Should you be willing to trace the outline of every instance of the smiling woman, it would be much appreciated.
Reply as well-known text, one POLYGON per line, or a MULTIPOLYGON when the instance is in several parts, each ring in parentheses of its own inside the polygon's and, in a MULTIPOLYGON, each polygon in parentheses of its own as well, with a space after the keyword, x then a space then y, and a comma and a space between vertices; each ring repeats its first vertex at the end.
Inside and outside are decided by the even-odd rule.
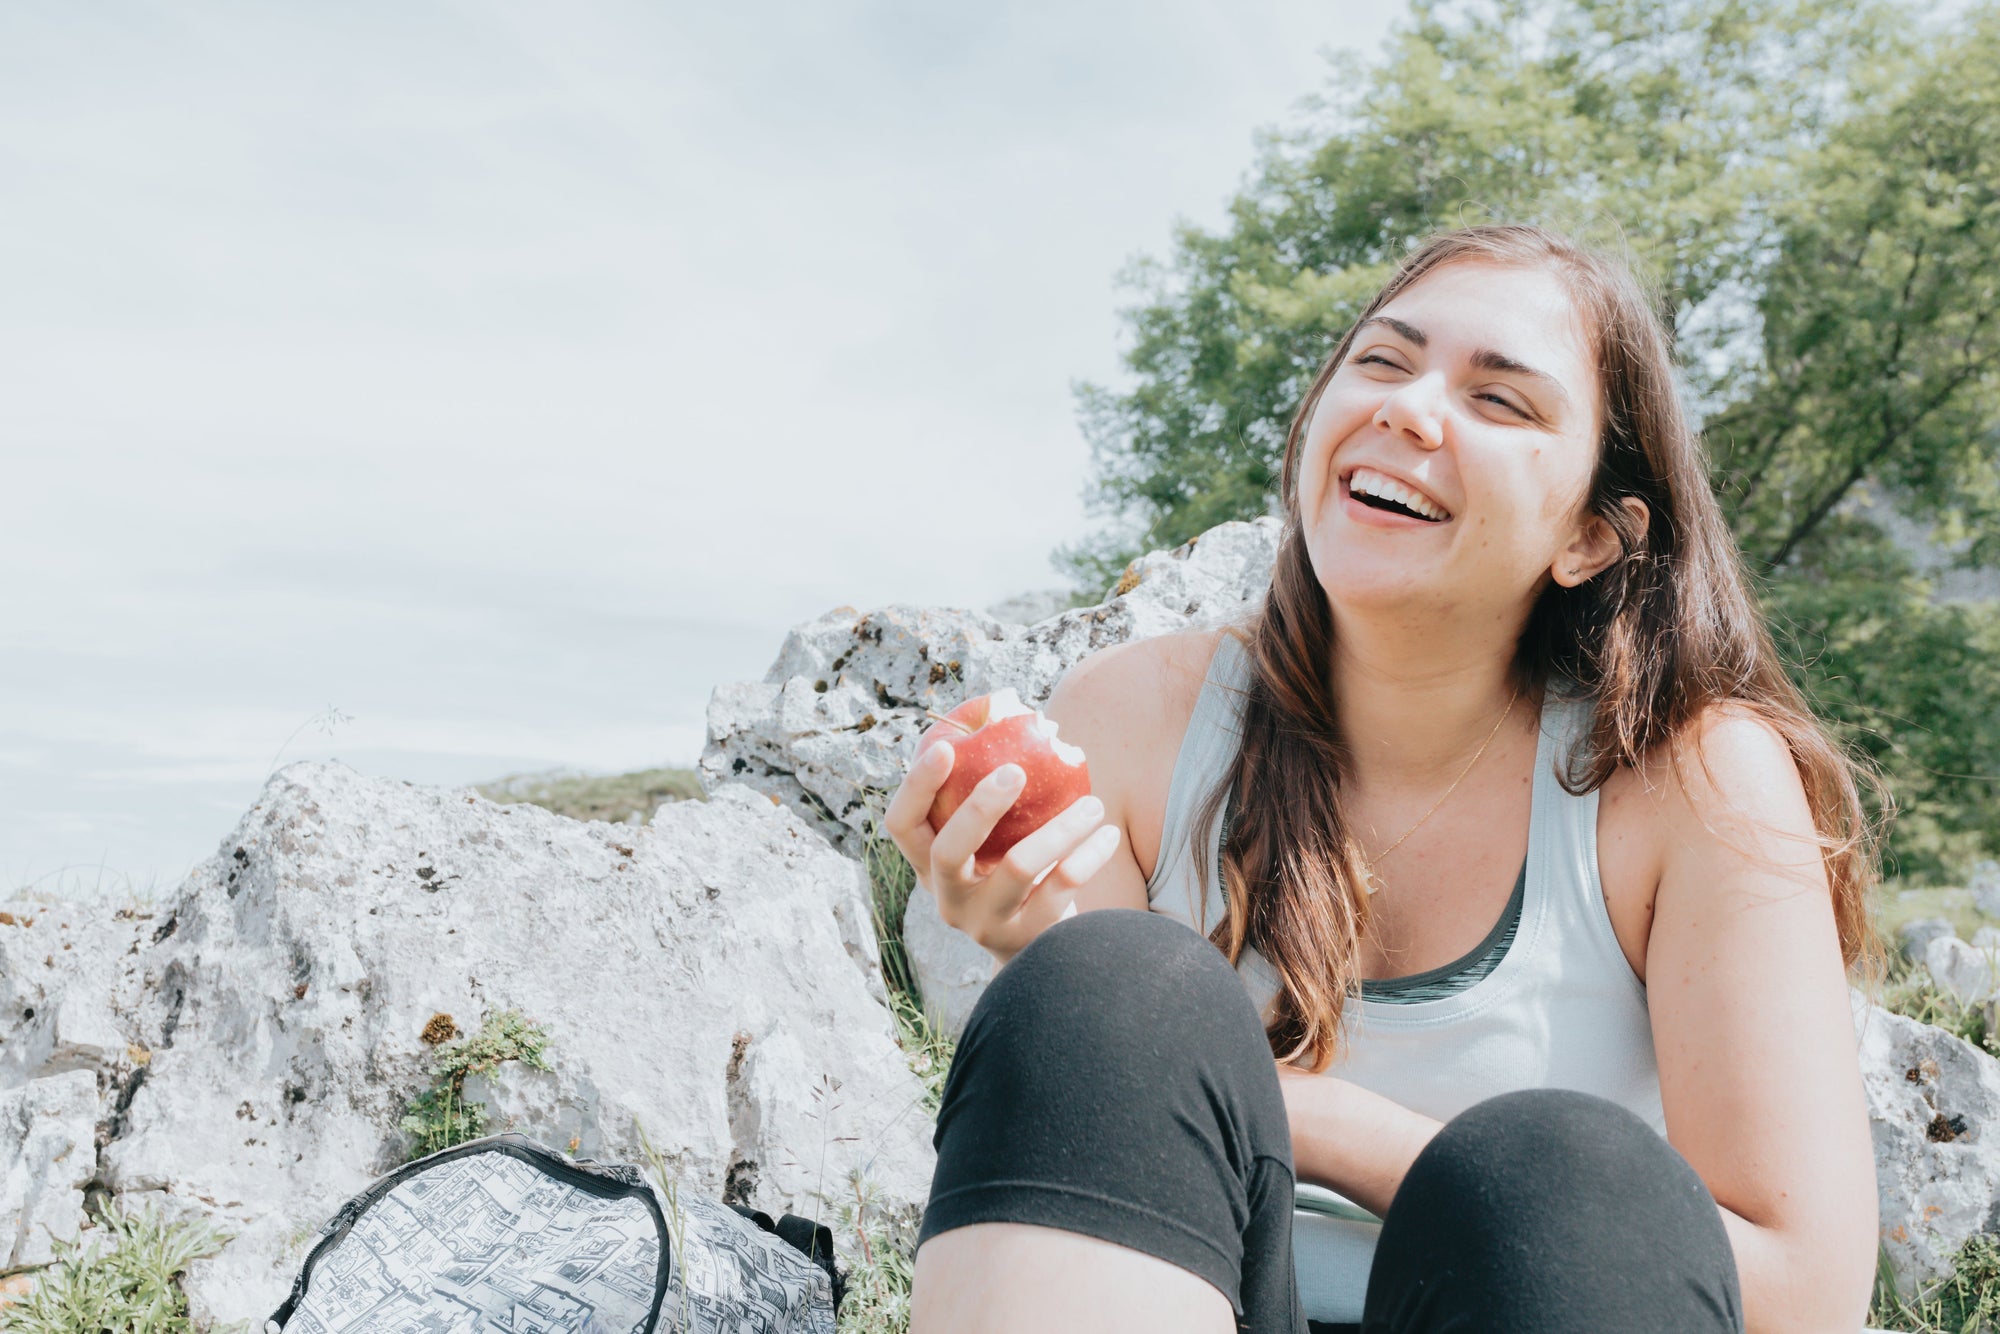
POLYGON ((1049 821, 982 876, 970 856, 1013 797, 989 779, 935 835, 922 824, 941 766, 913 767, 887 822, 945 916, 1006 965, 968 1023, 939 1115, 939 1162, 917 1262, 915 1330, 1059 1329, 1436 1331, 1855 1330, 1863 1320, 1876 1246, 1873 1168, 1845 970, 1877 957, 1862 903, 1875 866, 1855 769, 1792 687, 1755 610, 1674 388, 1670 338, 1653 302, 1625 265, 1538 228, 1490 225, 1443 234, 1413 253, 1330 355, 1292 423, 1281 482, 1285 531, 1266 600, 1245 624, 1127 643, 1082 661, 1044 709, 1091 758, 1093 797, 1049 821), (1262 1072, 1246 1066, 1244 1033, 1261 1034, 1262 1072))

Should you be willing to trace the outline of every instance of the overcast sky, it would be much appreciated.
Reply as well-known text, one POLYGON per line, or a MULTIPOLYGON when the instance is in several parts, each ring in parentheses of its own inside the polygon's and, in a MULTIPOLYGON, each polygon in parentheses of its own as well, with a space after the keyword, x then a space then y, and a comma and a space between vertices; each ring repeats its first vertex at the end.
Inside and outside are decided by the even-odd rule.
POLYGON ((1251 161, 1256 128, 1291 122, 1300 98, 1372 61, 1403 5, 1109 0, 968 5, 595 3, 73 4, 0 5, 0 466, 0 887, 167 889, 231 829, 276 761, 335 754, 367 772, 450 783, 557 765, 609 771, 694 760, 713 685, 762 675, 787 627, 836 606, 910 602, 975 606, 1057 581, 1048 553, 1082 531, 1087 451, 1074 422, 1071 381, 1117 376, 1119 269, 1134 254, 1167 254, 1175 218, 1213 224, 1251 161))

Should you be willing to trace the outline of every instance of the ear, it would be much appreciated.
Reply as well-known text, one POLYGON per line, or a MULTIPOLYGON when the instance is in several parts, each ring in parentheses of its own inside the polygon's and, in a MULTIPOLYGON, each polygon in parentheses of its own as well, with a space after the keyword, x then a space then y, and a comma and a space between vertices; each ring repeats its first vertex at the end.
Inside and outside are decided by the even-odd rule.
MULTIPOLYGON (((1590 514, 1584 518, 1569 544, 1559 551, 1551 569, 1554 582, 1565 587, 1574 587, 1590 579, 1617 560, 1621 554, 1621 545, 1611 524, 1600 515, 1590 514)), ((1643 531, 1649 522, 1650 512, 1645 502, 1637 497, 1623 497, 1620 504, 1635 517, 1635 527, 1643 531)))

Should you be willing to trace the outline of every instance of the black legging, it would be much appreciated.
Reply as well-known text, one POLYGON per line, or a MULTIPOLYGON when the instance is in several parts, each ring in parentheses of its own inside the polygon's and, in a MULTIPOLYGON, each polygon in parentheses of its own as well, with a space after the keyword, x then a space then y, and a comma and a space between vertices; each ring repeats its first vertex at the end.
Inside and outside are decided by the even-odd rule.
MULTIPOLYGON (((1182 923, 1148 911, 1110 910, 1081 914, 1046 931, 1000 971, 966 1025, 944 1093, 935 1140, 939 1158, 919 1239, 986 1221, 1036 1224, 1091 1235, 1159 1257, 1201 1276, 1229 1298, 1244 1332, 1298 1334, 1309 1329, 1299 1303, 1292 1250, 1293 1170, 1288 1122, 1276 1071, 1258 1017, 1238 978, 1213 946, 1182 923)), ((1740 1333, 1742 1320, 1735 1262, 1712 1196, 1687 1162, 1636 1115, 1591 1094, 1538 1088, 1487 1099, 1451 1120, 1414 1161, 1382 1225, 1360 1326, 1311 1324, 1311 1330, 1399 1334, 1502 1330, 1515 1334, 1740 1333)))

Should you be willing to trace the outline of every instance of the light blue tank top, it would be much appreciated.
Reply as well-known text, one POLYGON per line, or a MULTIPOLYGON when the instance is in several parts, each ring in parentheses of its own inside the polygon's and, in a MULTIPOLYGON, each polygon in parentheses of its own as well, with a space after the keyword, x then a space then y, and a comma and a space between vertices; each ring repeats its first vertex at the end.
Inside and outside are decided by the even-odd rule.
MULTIPOLYGON (((1605 906, 1596 856, 1597 792, 1573 797, 1559 784, 1556 767, 1589 723, 1588 701, 1566 700, 1545 691, 1535 763, 1526 865, 1517 886, 1521 905, 1511 941, 1479 977, 1424 1000, 1391 1002, 1367 994, 1347 1004, 1344 1052, 1327 1071, 1442 1122, 1499 1093, 1534 1087, 1569 1088, 1609 1098, 1666 1133, 1645 991, 1622 952, 1605 906)), ((1240 743, 1240 707, 1250 662, 1235 636, 1222 634, 1176 758, 1154 874, 1147 883, 1150 906, 1207 933, 1225 910, 1216 867, 1223 821, 1216 820, 1202 849, 1193 847, 1193 816, 1202 800, 1225 780, 1240 743), (1205 897, 1195 871, 1197 855, 1212 869, 1205 897)), ((1297 1190, 1294 1243, 1301 1297, 1309 1319, 1358 1323, 1380 1220, 1328 1190, 1303 1183, 1297 1190)), ((1267 1014, 1279 984, 1273 967, 1254 948, 1246 948, 1236 966, 1254 1003, 1267 1014)))

